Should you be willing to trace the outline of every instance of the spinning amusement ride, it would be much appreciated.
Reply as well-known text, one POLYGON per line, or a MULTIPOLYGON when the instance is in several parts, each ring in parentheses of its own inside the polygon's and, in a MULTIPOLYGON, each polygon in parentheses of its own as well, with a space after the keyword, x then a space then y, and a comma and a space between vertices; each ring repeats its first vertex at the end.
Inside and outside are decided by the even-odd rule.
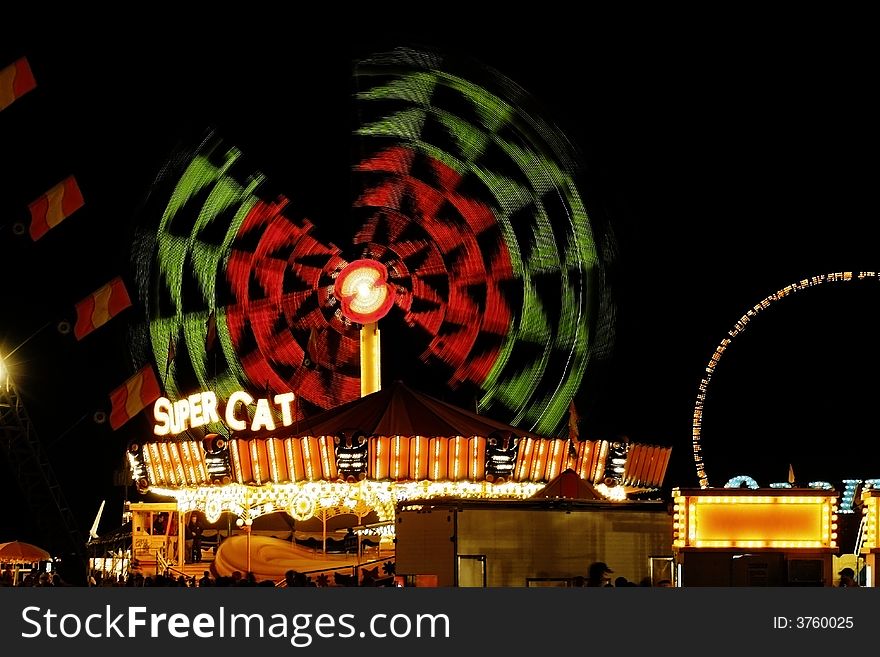
POLYGON ((576 179, 576 164, 562 136, 538 115, 527 95, 506 78, 479 67, 463 68, 433 53, 398 50, 359 63, 354 71, 359 122, 354 131, 363 155, 352 170, 359 187, 351 210, 355 228, 347 247, 338 246, 284 197, 268 196, 266 178, 240 150, 212 132, 194 147, 175 154, 157 180, 137 233, 133 254, 144 321, 132 329, 134 356, 150 359, 164 375, 164 395, 156 405, 156 436, 129 446, 129 458, 139 490, 176 498, 181 512, 199 509, 213 522, 226 510, 246 521, 282 510, 301 521, 327 509, 374 509, 382 521, 393 518, 395 503, 404 498, 456 497, 515 498, 532 496, 560 473, 571 468, 610 499, 659 488, 668 463, 670 448, 606 441, 581 441, 567 429, 570 408, 592 360, 602 355, 612 338, 612 314, 606 282, 607 236, 588 216, 576 179), (416 362, 425 378, 383 390, 380 377, 416 362), (360 425, 328 422, 351 412, 360 425), (468 412, 439 398, 475 408, 468 412), (380 351, 379 324, 387 339, 380 351))

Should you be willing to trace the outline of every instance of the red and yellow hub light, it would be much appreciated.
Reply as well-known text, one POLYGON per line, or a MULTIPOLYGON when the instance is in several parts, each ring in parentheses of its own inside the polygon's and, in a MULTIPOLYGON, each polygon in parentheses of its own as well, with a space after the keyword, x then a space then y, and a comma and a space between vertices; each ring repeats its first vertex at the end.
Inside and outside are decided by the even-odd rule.
POLYGON ((366 325, 376 322, 387 314, 394 302, 394 288, 387 283, 388 273, 386 267, 378 261, 361 258, 350 263, 339 273, 334 286, 334 292, 342 307, 343 315, 353 322, 366 325))
POLYGON ((339 274, 334 285, 334 293, 341 305, 343 315, 351 321, 362 325, 360 332, 360 343, 361 395, 363 396, 379 391, 381 384, 381 354, 379 338, 378 320, 385 316, 394 302, 394 288, 387 283, 388 273, 386 267, 378 261, 367 259, 361 259, 348 264, 339 274))

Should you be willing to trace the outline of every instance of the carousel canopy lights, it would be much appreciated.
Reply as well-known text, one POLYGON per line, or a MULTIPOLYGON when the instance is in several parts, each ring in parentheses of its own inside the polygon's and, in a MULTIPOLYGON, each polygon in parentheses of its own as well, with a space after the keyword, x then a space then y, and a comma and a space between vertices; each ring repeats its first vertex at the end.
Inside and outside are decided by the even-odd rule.
POLYGON ((394 302, 394 290, 387 282, 388 273, 386 267, 380 262, 361 258, 350 263, 339 273, 334 286, 334 293, 342 305, 343 315, 354 323, 367 324, 376 322, 387 314, 394 302))

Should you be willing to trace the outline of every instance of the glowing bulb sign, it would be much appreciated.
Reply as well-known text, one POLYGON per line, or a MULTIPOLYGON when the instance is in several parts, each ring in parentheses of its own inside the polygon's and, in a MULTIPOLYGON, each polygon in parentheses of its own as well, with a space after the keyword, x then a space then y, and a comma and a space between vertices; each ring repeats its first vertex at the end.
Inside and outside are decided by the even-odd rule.
MULTIPOLYGON (((256 399, 245 391, 235 391, 230 396, 222 412, 225 424, 232 431, 243 431, 276 430, 276 424, 272 409, 272 403, 280 413, 282 426, 291 426, 294 421, 292 406, 295 396, 292 392, 275 395, 271 401, 266 398, 256 399), (243 419, 239 407, 251 405, 257 403, 251 420, 243 419)), ((220 412, 217 396, 213 391, 204 391, 173 402, 162 396, 154 402, 153 414, 156 423, 153 430, 155 435, 174 435, 193 428, 220 421, 220 412)))
MULTIPOLYGON (((856 492, 860 485, 862 491, 872 490, 880 487, 880 479, 874 478, 865 480, 857 479, 843 479, 844 490, 839 505, 838 513, 853 513, 856 492)), ((755 490, 761 488, 755 479, 747 475, 738 475, 730 479, 725 483, 724 488, 747 488, 755 490)), ((830 482, 820 481, 812 481, 807 484, 808 489, 833 490, 836 488, 830 482)), ((776 482, 768 484, 770 488, 781 489, 791 489, 795 487, 791 482, 776 482)))
POLYGON ((334 294, 340 302, 344 316, 353 322, 361 324, 368 324, 376 322, 387 314, 394 302, 394 288, 387 283, 387 268, 380 262, 366 259, 352 261, 339 274, 334 285, 334 294))

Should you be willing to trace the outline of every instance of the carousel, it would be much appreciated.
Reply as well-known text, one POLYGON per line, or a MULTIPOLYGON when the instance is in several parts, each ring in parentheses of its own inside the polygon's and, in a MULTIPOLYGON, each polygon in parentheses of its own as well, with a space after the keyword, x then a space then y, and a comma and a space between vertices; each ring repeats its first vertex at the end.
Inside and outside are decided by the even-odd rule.
POLYGON ((525 499, 533 496, 561 473, 571 469, 609 500, 625 500, 629 495, 656 490, 662 484, 672 448, 634 443, 546 438, 478 415, 416 391, 401 381, 314 417, 263 434, 209 434, 201 439, 175 437, 129 445, 128 455, 137 490, 175 499, 180 512, 201 511, 211 524, 228 511, 248 525, 257 517, 284 511, 296 521, 351 512, 362 519, 374 510, 379 523, 393 521, 397 503, 409 499, 457 498, 472 499, 525 499))

